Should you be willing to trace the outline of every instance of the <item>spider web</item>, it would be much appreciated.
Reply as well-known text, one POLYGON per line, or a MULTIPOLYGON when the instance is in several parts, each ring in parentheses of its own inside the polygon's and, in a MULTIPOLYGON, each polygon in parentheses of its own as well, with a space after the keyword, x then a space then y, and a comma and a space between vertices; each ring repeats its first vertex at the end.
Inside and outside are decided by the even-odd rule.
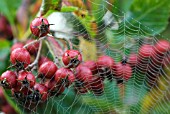
MULTIPOLYGON (((27 105, 27 99, 22 103, 18 100, 16 100, 19 106, 24 107, 21 113, 27 113, 27 110, 29 110, 33 113, 47 113, 52 114, 56 113, 63 114, 72 114, 77 113, 77 114, 110 113, 135 113, 133 114, 142 113, 162 113, 162 111, 165 113, 169 113, 170 106, 169 103, 170 95, 168 83, 169 83, 169 78, 167 72, 169 71, 169 67, 165 65, 163 69, 161 64, 157 70, 159 75, 157 80, 161 80, 160 86, 156 80, 151 80, 147 71, 142 71, 149 68, 154 71, 155 69, 149 66, 154 63, 151 58, 145 60, 145 57, 141 55, 138 55, 138 58, 141 58, 146 63, 142 64, 138 64, 132 68, 133 72, 133 76, 126 82, 122 85, 117 85, 115 79, 111 82, 104 80, 104 92, 102 96, 97 96, 92 92, 88 92, 85 94, 81 94, 75 93, 74 84, 73 84, 68 88, 66 88, 63 94, 57 97, 51 97, 44 103, 39 103, 39 102, 32 107, 32 104, 27 105), (149 108, 148 105, 146 94, 152 101, 152 102, 149 108), (155 90, 156 92, 151 92, 155 90), (151 84, 151 86, 147 84, 151 84), (159 95, 159 99, 157 98, 159 95)), ((102 4, 97 4, 91 0, 90 3, 103 7, 103 11, 99 9, 100 10, 93 11, 94 14, 99 14, 107 9, 105 16, 99 18, 100 22, 105 21, 99 27, 98 37, 95 41, 98 48, 97 56, 104 53, 109 56, 113 57, 116 62, 120 62, 122 58, 122 54, 127 56, 132 52, 137 54, 142 44, 155 44, 158 40, 157 36, 160 36, 164 38, 161 34, 154 36, 151 35, 144 30, 154 31, 153 29, 146 26, 131 17, 127 17, 132 19, 132 20, 138 23, 138 26, 134 25, 126 19, 127 15, 109 2, 106 1, 104 2, 122 13, 122 15, 118 15, 113 13, 102 4), (118 32, 114 32, 106 34, 105 31, 108 30, 107 32, 113 31, 119 29, 121 30, 118 32), (106 40, 105 36, 111 37, 107 35, 115 36, 115 38, 109 39, 106 40), (145 30, 141 29, 145 26, 145 30), (129 28, 129 25, 133 27, 129 28), (118 21, 115 19, 117 17, 118 21)), ((70 39, 72 41, 79 36, 87 36, 91 40, 90 36, 85 29, 81 27, 81 22, 79 22, 72 15, 66 22, 73 23, 75 27, 79 28, 79 32, 75 34, 66 33, 74 30, 70 29, 65 31, 61 31, 61 37, 63 33, 67 38, 67 36, 74 37, 70 39)), ((47 57, 51 56, 50 50, 45 56, 47 57)), ((164 57, 168 56, 168 52, 164 57)), ((137 58, 137 63, 139 63, 139 61, 137 58)))

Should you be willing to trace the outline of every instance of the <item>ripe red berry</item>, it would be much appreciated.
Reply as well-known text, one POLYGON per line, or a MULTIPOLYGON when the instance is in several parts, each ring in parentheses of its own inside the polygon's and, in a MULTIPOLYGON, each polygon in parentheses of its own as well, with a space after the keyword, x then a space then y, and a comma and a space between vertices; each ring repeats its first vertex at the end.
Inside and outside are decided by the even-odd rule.
POLYGON ((47 35, 49 32, 49 28, 50 24, 49 24, 47 19, 42 17, 38 17, 36 18, 31 22, 30 27, 32 34, 33 34, 38 37, 42 37, 47 35))
POLYGON ((14 49, 19 48, 23 48, 24 44, 20 42, 16 43, 11 47, 11 53, 14 49))
POLYGON ((38 61, 38 65, 39 67, 44 63, 48 61, 49 61, 51 60, 46 57, 42 56, 41 56, 38 61))
POLYGON ((131 67, 135 67, 136 66, 138 57, 137 54, 130 54, 128 60, 128 62, 131 67))
POLYGON ((11 61, 13 65, 17 65, 15 66, 22 69, 27 67, 30 63, 30 58, 31 58, 29 53, 26 49, 22 48, 18 48, 14 50, 11 52, 10 58, 10 62, 11 61))
POLYGON ((56 91, 58 87, 59 85, 60 87, 60 83, 59 83, 56 81, 52 79, 53 80, 49 80, 45 82, 45 86, 47 87, 49 91, 56 91))
POLYGON ((48 61, 44 63, 40 66, 40 67, 38 71, 39 75, 39 77, 43 77, 51 79, 51 77, 52 79, 54 75, 58 68, 57 67, 52 61, 48 61))
POLYGON ((102 79, 103 80, 104 80, 106 76, 109 80, 112 80, 115 68, 115 63, 114 59, 109 56, 107 56, 103 55, 105 56, 100 56, 97 61, 98 71, 99 71, 99 75, 102 79))
POLYGON ((146 58, 151 57, 151 56, 153 52, 153 46, 148 44, 145 44, 141 46, 139 50, 139 56, 142 58, 146 58))
POLYGON ((89 81, 91 79, 93 75, 90 69, 89 68, 82 65, 80 65, 76 68, 76 72, 75 76, 78 81, 84 82, 84 84, 88 83, 88 79, 89 81))
POLYGON ((63 60, 64 65, 68 66, 68 68, 73 68, 78 66, 82 61, 82 56, 80 52, 76 50, 68 50, 63 54, 62 58, 62 62, 63 60))
POLYGON ((17 82, 16 78, 17 80, 17 78, 16 74, 14 72, 10 71, 7 71, 3 73, 0 78, 1 84, 3 87, 10 89, 16 86, 17 82))
POLYGON ((32 88, 35 84, 36 80, 34 75, 30 72, 24 71, 20 71, 18 75, 18 79, 17 79, 19 83, 20 83, 24 86, 32 88))
POLYGON ((55 78, 55 79, 58 83, 60 80, 65 81, 65 86, 67 87, 72 83, 74 82, 75 78, 75 77, 72 71, 69 69, 63 67, 61 68, 56 71, 55 78))
MULTIPOLYGON (((37 42, 35 43, 31 45, 30 45, 26 48, 28 52, 32 55, 36 54, 38 50, 39 46, 39 42, 37 42)), ((28 44, 33 41, 35 40, 31 40, 31 39, 27 41, 26 44, 28 44)))
POLYGON ((84 62, 83 65, 87 67, 92 71, 93 75, 97 73, 98 72, 97 63, 94 61, 89 60, 89 61, 84 62))
POLYGON ((103 82, 100 78, 100 77, 93 76, 89 81, 90 87, 89 89, 92 91, 94 91, 92 92, 96 95, 102 95, 102 94, 104 91, 104 86, 103 82))
POLYGON ((168 51, 170 48, 170 43, 168 41, 164 40, 159 40, 155 45, 155 49, 154 47, 155 52, 159 55, 164 55, 164 53, 168 51))
POLYGON ((127 81, 132 75, 132 69, 129 64, 126 64, 118 63, 117 62, 116 67, 115 73, 118 79, 122 79, 127 81))
POLYGON ((48 96, 48 88, 43 84, 36 83, 34 86, 35 93, 33 94, 36 95, 35 98, 36 96, 36 100, 39 100, 46 101, 48 96), (39 93, 36 93, 37 92, 39 93), (37 96, 37 95, 38 95, 39 96, 37 96))

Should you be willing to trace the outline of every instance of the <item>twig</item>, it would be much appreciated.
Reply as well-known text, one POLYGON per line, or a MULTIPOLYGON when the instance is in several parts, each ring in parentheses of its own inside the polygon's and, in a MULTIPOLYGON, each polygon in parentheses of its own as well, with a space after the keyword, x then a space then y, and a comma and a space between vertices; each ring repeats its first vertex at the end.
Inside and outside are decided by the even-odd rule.
POLYGON ((31 69, 36 65, 37 65, 41 52, 42 46, 42 41, 40 41, 38 52, 36 57, 34 61, 34 62, 29 65, 28 66, 26 69, 26 70, 30 70, 31 69))
POLYGON ((41 41, 42 40, 46 38, 47 37, 44 37, 40 38, 29 43, 24 46, 23 48, 27 48, 29 46, 33 44, 41 41))

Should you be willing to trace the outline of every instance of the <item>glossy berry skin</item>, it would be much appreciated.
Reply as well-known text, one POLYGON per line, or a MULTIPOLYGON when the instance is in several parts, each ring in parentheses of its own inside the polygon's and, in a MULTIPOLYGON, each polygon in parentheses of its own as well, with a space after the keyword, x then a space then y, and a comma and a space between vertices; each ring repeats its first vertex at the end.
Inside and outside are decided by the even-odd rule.
POLYGON ((68 86, 74 82, 75 81, 75 77, 72 71, 69 69, 63 67, 59 69, 56 71, 55 78, 55 80, 58 82, 62 80, 66 81, 66 86, 68 86))
POLYGON ((13 65, 15 65, 19 67, 24 67, 25 68, 29 65, 31 60, 29 59, 31 58, 29 53, 26 49, 22 48, 18 48, 14 50, 11 52, 10 58, 10 62, 11 61, 13 65))
POLYGON ((50 61, 52 61, 46 57, 42 56, 41 56, 38 61, 38 65, 39 67, 44 63, 50 61))
POLYGON ((24 86, 32 88, 35 84, 36 80, 34 75, 30 72, 24 71, 20 71, 18 75, 18 79, 17 77, 18 82, 22 83, 24 86))
POLYGON ((38 92, 39 95, 40 93, 40 100, 45 101, 47 100, 48 94, 48 88, 43 84, 36 83, 34 86, 34 90, 37 92, 38 92))
POLYGON ((97 64, 99 68, 103 67, 114 68, 115 67, 115 63, 113 59, 109 56, 107 56, 103 55, 105 56, 100 56, 97 61, 97 64))
POLYGON ((104 91, 104 86, 103 82, 100 77, 93 76, 89 81, 90 87, 89 89, 92 91, 94 91, 92 92, 96 95, 102 95, 102 94, 104 91))
POLYGON ((39 67, 38 74, 39 72, 39 77, 43 77, 46 76, 44 77, 50 79, 53 78, 54 75, 58 68, 57 67, 52 61, 48 61, 44 63, 39 67))
POLYGON ((129 79, 132 75, 132 69, 129 64, 127 64, 117 63, 116 66, 116 71, 115 72, 117 80, 118 79, 122 79, 126 81, 129 80, 129 79))
POLYGON ((48 89, 48 91, 56 91, 57 87, 61 84, 58 83, 54 80, 49 80, 45 82, 45 85, 48 89))
POLYGON ((68 50, 63 54, 62 58, 62 62, 63 60, 64 65, 68 66, 68 68, 74 68, 78 66, 82 61, 82 56, 80 52, 76 50, 68 50))
POLYGON ((42 37, 47 35, 49 32, 49 24, 47 19, 42 17, 38 17, 36 18, 32 21, 30 25, 30 29, 32 33, 33 34, 38 37, 42 37))
POLYGON ((2 86, 8 89, 10 89, 16 86, 17 82, 16 78, 17 80, 17 76, 16 73, 13 72, 8 70, 9 71, 4 72, 1 76, 0 79, 2 86))
POLYGON ((76 69, 76 75, 75 76, 78 81, 84 82, 84 84, 88 83, 88 79, 89 81, 91 79, 93 75, 90 69, 89 68, 82 65, 79 65, 76 69))
MULTIPOLYGON (((35 43, 31 45, 30 45, 26 48, 28 52, 32 55, 35 55, 38 51, 39 46, 39 42, 37 42, 35 43)), ((31 39, 27 41, 26 44, 28 44, 33 41, 35 40, 31 40, 31 39)))
POLYGON ((84 62, 83 65, 87 67, 92 71, 93 75, 97 73, 98 71, 97 63, 94 61, 89 60, 89 61, 84 62))
POLYGON ((136 54, 130 54, 128 59, 128 63, 131 67, 135 67, 137 65, 138 55, 136 54))
POLYGON ((168 41, 164 40, 159 40, 155 45, 155 49, 154 49, 156 53, 160 55, 164 55, 164 53, 168 51, 170 48, 170 43, 168 41))
POLYGON ((153 52, 153 46, 148 44, 145 44, 141 46, 139 50, 139 56, 143 57, 141 58, 146 58, 151 57, 151 56, 153 52))
POLYGON ((23 48, 24 44, 20 42, 16 43, 11 47, 11 53, 14 49, 19 48, 23 48))

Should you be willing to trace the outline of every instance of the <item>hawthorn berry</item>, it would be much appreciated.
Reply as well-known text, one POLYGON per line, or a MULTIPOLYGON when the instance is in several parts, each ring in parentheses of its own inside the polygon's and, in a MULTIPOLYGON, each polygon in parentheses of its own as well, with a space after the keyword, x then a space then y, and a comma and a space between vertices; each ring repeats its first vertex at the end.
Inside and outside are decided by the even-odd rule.
POLYGON ((116 66, 116 71, 115 69, 116 78, 119 79, 117 80, 122 79, 126 81, 132 76, 132 69, 129 64, 127 64, 117 63, 116 66))
POLYGON ((46 57, 42 56, 41 56, 38 61, 38 65, 39 67, 44 63, 48 61, 49 61, 51 60, 46 57))
POLYGON ((74 68, 78 66, 82 61, 82 56, 80 52, 76 50, 68 50, 63 54, 62 59, 62 60, 64 64, 65 65, 69 68, 74 68))
POLYGON ((36 18, 32 21, 30 25, 30 29, 32 33, 33 34, 38 37, 42 37, 47 35, 49 32, 49 28, 50 24, 49 24, 47 19, 42 17, 38 17, 36 18))
POLYGON ((136 54, 130 54, 128 59, 128 63, 131 67, 135 67, 137 63, 138 55, 136 54))
POLYGON ((97 63, 94 61, 90 60, 83 63, 83 65, 87 67, 92 71, 93 75, 94 75, 98 72, 97 67, 97 63))
POLYGON ((66 87, 67 87, 75 81, 75 77, 72 71, 69 69, 63 67, 57 70, 55 75, 55 79, 57 82, 64 81, 66 87))
POLYGON ((115 67, 115 63, 114 59, 109 56, 103 55, 104 56, 100 56, 97 61, 97 65, 99 73, 99 77, 101 77, 103 81, 103 78, 104 80, 106 76, 109 80, 112 80, 114 73, 115 67))
POLYGON ((61 84, 60 83, 56 83, 58 82, 53 79, 51 80, 49 80, 45 82, 45 86, 48 88, 48 91, 56 91, 57 87, 61 84))
MULTIPOLYGON (((30 45, 26 48, 28 52, 32 55, 35 55, 38 51, 39 46, 39 42, 37 42, 35 43, 31 45, 30 45)), ((27 41, 26 44, 28 44, 33 41, 35 41, 31 39, 27 41)))
POLYGON ((31 60, 29 59, 31 58, 29 52, 24 48, 16 48, 18 49, 14 49, 11 53, 10 58, 10 60, 14 66, 15 65, 18 69, 23 69, 27 67, 30 63, 31 60))
POLYGON ((48 62, 44 62, 39 68, 38 72, 39 76, 37 76, 41 78, 44 77, 49 79, 53 78, 54 75, 58 68, 57 67, 52 61, 46 61, 48 62))
POLYGON ((93 75, 90 69, 87 67, 80 64, 76 69, 76 74, 75 75, 76 79, 84 84, 84 86, 88 86, 88 80, 90 80, 93 76, 93 75))
POLYGON ((104 86, 103 82, 100 77, 93 76, 89 81, 90 87, 89 89, 96 95, 102 95, 102 94, 104 91, 104 86))
POLYGON ((23 86, 32 88, 35 84, 36 80, 34 75, 30 72, 24 71, 20 71, 18 74, 18 76, 17 81, 23 85, 23 86))
POLYGON ((37 102, 37 101, 41 100, 42 101, 46 101, 48 96, 48 88, 43 84, 36 83, 34 86, 34 91, 32 97, 33 95, 33 99, 32 100, 37 102))
POLYGON ((11 53, 14 49, 19 48, 23 48, 24 44, 20 42, 16 43, 11 47, 11 53))
POLYGON ((8 89, 10 89, 16 86, 17 82, 16 78, 17 80, 17 76, 16 73, 12 72, 14 71, 9 71, 9 70, 5 72, 1 75, 0 79, 1 83, 2 86, 8 89))

